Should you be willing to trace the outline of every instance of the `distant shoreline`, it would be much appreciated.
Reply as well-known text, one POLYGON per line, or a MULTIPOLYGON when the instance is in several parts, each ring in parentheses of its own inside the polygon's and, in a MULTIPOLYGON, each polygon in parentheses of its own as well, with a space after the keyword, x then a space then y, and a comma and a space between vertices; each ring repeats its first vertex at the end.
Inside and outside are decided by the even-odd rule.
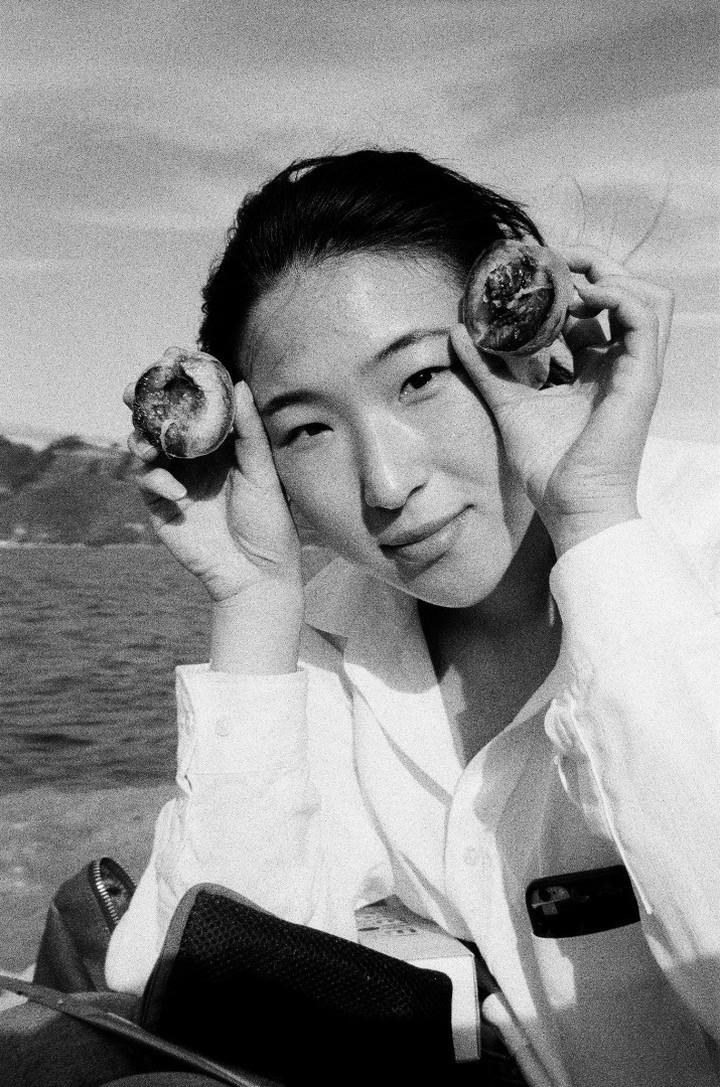
POLYGON ((13 540, 0 540, 0 549, 7 550, 71 549, 103 550, 110 549, 130 548, 137 549, 154 549, 162 545, 157 543, 141 542, 94 543, 76 542, 69 543, 47 542, 20 542, 13 540))

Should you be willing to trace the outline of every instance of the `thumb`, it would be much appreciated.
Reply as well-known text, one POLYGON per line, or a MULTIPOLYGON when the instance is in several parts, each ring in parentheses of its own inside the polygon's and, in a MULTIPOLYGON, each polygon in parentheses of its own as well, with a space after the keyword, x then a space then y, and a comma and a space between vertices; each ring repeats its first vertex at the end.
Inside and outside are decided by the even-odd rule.
POLYGON ((235 398, 234 441, 236 460, 241 473, 251 482, 263 488, 277 487, 279 483, 265 429, 248 385, 242 379, 234 387, 235 398))
POLYGON ((480 352, 476 349, 464 325, 457 325, 450 331, 450 340, 456 353, 476 387, 494 414, 501 408, 516 399, 527 393, 527 389, 524 384, 519 384, 507 370, 502 360, 488 354, 480 352))

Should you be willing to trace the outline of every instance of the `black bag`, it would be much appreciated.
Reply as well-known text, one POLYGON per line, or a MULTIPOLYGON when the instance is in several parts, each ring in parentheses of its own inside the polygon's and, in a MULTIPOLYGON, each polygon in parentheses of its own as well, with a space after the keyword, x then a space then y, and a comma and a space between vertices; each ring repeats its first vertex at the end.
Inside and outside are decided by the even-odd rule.
MULTIPOLYGON (((225 887, 202 883, 186 893, 175 911, 157 965, 146 986, 137 1028, 127 1022, 124 1028, 126 1038, 163 1051, 190 1066, 214 1074, 208 1062, 273 1078, 293 1086, 342 1087, 455 1084, 522 1085, 525 1081, 494 1028, 483 1022, 483 1052, 480 1064, 454 1064, 450 1010, 452 985, 444 973, 422 969, 341 938, 276 918, 225 887)), ((129 905, 135 884, 117 862, 104 858, 93 862, 61 886, 51 906, 41 944, 34 982, 68 992, 105 990, 104 962, 112 929, 129 905)), ((97 1017, 94 1026, 113 1032, 113 1017, 97 1017)), ((33 999, 32 986, 24 982, 22 991, 33 999)))
POLYGON ((49 908, 37 956, 34 979, 37 983, 67 992, 107 991, 104 972, 104 964, 111 933, 128 907, 135 889, 133 880, 117 861, 107 857, 92 861, 79 872, 63 883, 56 893, 49 908))
POLYGON ((289 1084, 322 1087, 446 1083, 454 1065, 451 1019, 452 983, 444 973, 423 969, 341 938, 275 917, 222 886, 203 884, 192 888, 183 898, 174 915, 159 960, 144 993, 141 1024, 166 1039, 200 1050, 217 1061, 270 1076, 289 1084))

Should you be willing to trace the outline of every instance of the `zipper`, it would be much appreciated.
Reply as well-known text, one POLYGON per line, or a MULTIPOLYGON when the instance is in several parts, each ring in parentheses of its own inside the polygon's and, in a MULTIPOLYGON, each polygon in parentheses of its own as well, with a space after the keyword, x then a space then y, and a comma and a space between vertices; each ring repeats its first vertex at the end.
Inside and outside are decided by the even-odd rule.
POLYGON ((91 861, 88 871, 90 882, 109 928, 111 932, 117 925, 122 915, 126 910, 135 889, 135 883, 121 865, 108 856, 91 861), (111 892, 111 884, 121 885, 112 887, 116 897, 111 892))

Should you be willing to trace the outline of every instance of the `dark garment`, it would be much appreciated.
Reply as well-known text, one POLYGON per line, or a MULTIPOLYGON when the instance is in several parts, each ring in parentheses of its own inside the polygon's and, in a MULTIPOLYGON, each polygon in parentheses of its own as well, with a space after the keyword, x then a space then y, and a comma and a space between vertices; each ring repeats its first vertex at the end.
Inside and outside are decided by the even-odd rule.
MULTIPOLYGON (((144 1048, 95 1028, 69 1016, 29 1001, 0 1014, 0 1087, 102 1087, 123 1077, 152 1072, 174 1072, 178 1085, 193 1087, 212 1083, 210 1079, 200 1076, 180 1078, 178 1065, 170 1059, 157 1056, 144 1048)), ((137 1004, 136 998, 114 993, 90 993, 77 998, 131 1017, 137 1004)), ((175 1079, 158 1080, 158 1087, 174 1087, 175 1079)))
POLYGON ((217 1087, 217 1081, 196 1073, 151 1073, 135 1076, 125 1077, 106 1085, 106 1087, 217 1087))

